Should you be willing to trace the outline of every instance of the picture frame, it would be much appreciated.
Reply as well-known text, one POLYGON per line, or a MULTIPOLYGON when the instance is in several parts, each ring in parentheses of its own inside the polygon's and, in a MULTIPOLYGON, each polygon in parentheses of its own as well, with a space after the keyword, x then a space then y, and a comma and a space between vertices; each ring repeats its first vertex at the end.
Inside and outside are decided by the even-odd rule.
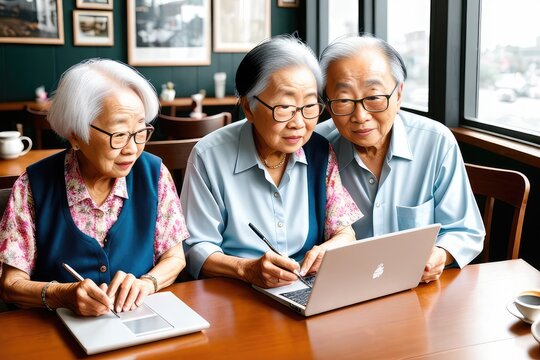
POLYGON ((229 52, 233 53, 242 52, 248 52, 263 40, 271 37, 271 5, 270 0, 214 0, 214 7, 213 32, 214 38, 214 52, 229 52))
POLYGON ((295 8, 299 7, 300 0, 277 0, 277 5, 278 7, 289 8, 295 8))
POLYGON ((93 9, 108 10, 112 10, 113 8, 113 0, 77 0, 76 3, 77 8, 84 9, 93 9))
POLYGON ((60 45, 64 43, 63 12, 62 0, 35 0, 31 2, 22 0, 5 2, 0 20, 0 43, 42 44, 60 45))
POLYGON ((113 16, 113 11, 108 11, 73 10, 73 33, 74 45, 79 46, 114 46, 113 16))
POLYGON ((173 2, 165 0, 154 0, 150 2, 144 2, 140 0, 127 0, 128 20, 128 64, 135 66, 179 66, 210 65, 211 44, 210 29, 210 21, 211 17, 210 0, 201 0, 197 3, 189 2, 173 2))

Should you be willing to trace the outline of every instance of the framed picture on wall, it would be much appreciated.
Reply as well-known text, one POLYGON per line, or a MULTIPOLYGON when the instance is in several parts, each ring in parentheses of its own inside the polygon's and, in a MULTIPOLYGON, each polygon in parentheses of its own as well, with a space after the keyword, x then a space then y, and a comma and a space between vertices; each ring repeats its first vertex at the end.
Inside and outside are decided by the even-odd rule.
POLYGON ((214 52, 248 52, 259 43, 263 40, 271 36, 271 15, 270 0, 214 0, 214 27, 213 31, 214 37, 214 52))
POLYGON ((188 1, 178 1, 156 0, 151 1, 133 0, 127 0, 128 18, 128 64, 138 66, 176 66, 209 65, 211 48, 210 41, 210 0, 188 1))
POLYGON ((277 3, 278 7, 299 7, 299 4, 300 0, 277 0, 277 3))
POLYGON ((77 8, 86 9, 93 9, 112 10, 113 8, 113 0, 77 0, 76 4, 77 8))
POLYGON ((114 44, 113 20, 112 11, 97 11, 75 10, 73 12, 73 23, 74 45, 81 46, 113 46, 114 44))
POLYGON ((0 43, 52 44, 64 44, 63 14, 62 7, 62 0, 36 0, 32 1, 18 0, 16 1, 0 1, 0 34, 0 43))

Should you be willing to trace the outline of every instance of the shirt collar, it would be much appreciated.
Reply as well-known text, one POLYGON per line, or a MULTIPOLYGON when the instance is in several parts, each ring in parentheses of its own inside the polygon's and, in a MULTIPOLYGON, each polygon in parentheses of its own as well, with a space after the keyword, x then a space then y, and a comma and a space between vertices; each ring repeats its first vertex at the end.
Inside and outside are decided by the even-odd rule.
POLYGON ((391 138, 389 148, 387 154, 387 159, 390 160, 393 156, 400 157, 405 159, 412 160, 413 156, 412 152, 410 148, 408 136, 400 113, 398 113, 395 118, 392 130, 391 138))
MULTIPOLYGON (((242 126, 239 137, 237 156, 234 172, 235 174, 240 173, 255 166, 258 166, 257 153, 253 133, 253 127, 250 122, 246 121, 246 123, 242 126)), ((307 160, 302 147, 294 153, 289 161, 288 168, 291 168, 297 162, 307 164, 307 160)))
MULTIPOLYGON (((86 199, 91 199, 81 174, 79 166, 78 159, 74 150, 69 150, 66 155, 64 164, 65 168, 64 172, 64 176, 66 180, 66 187, 68 206, 72 206, 86 199)), ((108 197, 115 196, 126 199, 128 199, 127 186, 125 177, 115 179, 112 190, 108 197)))

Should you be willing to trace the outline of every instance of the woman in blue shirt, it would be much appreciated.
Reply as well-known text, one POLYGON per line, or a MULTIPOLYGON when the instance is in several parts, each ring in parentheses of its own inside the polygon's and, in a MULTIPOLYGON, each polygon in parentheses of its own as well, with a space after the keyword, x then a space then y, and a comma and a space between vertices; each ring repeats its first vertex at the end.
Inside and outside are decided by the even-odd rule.
POLYGON ((295 272, 306 273, 316 271, 327 247, 353 242, 355 237, 350 225, 363 216, 341 184, 334 154, 327 140, 313 131, 324 106, 319 100, 322 78, 318 62, 310 49, 298 39, 288 36, 277 36, 260 44, 248 53, 239 66, 236 76, 236 87, 246 119, 227 126, 206 136, 195 147, 189 159, 181 195, 181 200, 190 236, 185 245, 188 269, 193 277, 210 276, 227 276, 265 287, 283 286, 297 280, 295 272), (248 227, 249 222, 257 226, 281 255, 271 252, 267 245, 248 227))

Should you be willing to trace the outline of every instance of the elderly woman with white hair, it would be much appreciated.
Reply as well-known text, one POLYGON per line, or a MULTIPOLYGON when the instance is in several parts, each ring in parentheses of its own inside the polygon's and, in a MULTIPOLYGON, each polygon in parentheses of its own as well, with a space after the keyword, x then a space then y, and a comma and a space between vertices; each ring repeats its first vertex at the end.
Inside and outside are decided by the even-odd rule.
POLYGON ((185 265, 182 242, 188 235, 175 185, 169 172, 160 159, 142 150, 154 131, 151 122, 159 111, 159 102, 153 86, 135 70, 119 62, 105 59, 91 59, 76 65, 66 71, 60 80, 48 114, 48 121, 55 132, 69 141, 71 148, 31 165, 16 182, 0 225, 0 262, 2 266, 0 294, 3 301, 23 307, 43 307, 49 309, 67 307, 84 316, 98 316, 111 310, 126 311, 140 306, 146 296, 172 283, 185 265), (62 267, 67 263, 85 279, 79 282, 62 267))
POLYGON ((362 216, 346 190, 342 187, 334 154, 327 140, 313 131, 324 106, 318 99, 322 81, 319 65, 311 50, 299 40, 290 36, 277 36, 258 45, 247 54, 239 65, 236 75, 236 88, 246 119, 232 124, 210 134, 198 142, 191 154, 180 197, 191 238, 184 242, 188 269, 193 277, 223 276, 235 278, 266 288, 287 285, 297 280, 297 276, 316 271, 327 248, 355 241, 351 225, 362 216), (249 228, 251 222, 269 241, 275 252, 249 228))

